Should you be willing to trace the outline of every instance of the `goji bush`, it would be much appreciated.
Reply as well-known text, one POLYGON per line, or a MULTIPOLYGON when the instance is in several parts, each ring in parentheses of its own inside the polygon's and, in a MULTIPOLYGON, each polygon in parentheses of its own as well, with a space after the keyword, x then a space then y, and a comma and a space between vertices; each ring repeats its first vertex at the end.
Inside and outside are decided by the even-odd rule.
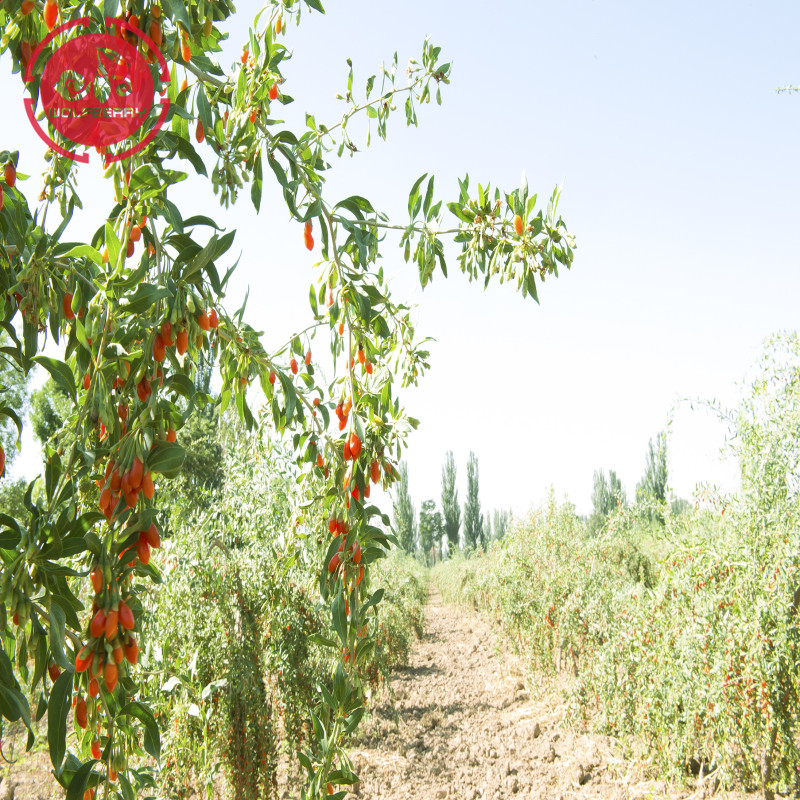
MULTIPOLYGON (((179 473, 186 454, 180 433, 195 410, 213 401, 194 381, 197 363, 212 353, 222 379, 219 410, 234 409, 247 428, 270 427, 290 442, 297 476, 315 489, 305 517, 323 539, 317 585, 336 637, 318 640, 338 656, 337 665, 315 695, 309 736, 299 757, 308 778, 302 797, 321 797, 356 780, 343 760, 343 741, 363 714, 363 669, 375 647, 374 634, 359 635, 381 595, 368 576, 394 540, 381 509, 369 502, 371 485, 391 485, 407 434, 418 424, 406 414, 396 391, 421 379, 427 365, 404 304, 394 302, 380 263, 391 234, 426 286, 438 268, 446 275, 445 242, 452 238, 457 266, 472 279, 501 280, 536 300, 540 281, 571 265, 574 243, 557 213, 558 191, 543 210, 525 185, 507 194, 463 179, 449 203, 435 198, 434 178, 423 174, 410 189, 407 220, 392 222, 361 195, 331 199, 326 181, 332 152, 355 152, 355 119, 368 118, 381 138, 399 105, 407 124, 417 124, 417 104, 440 99, 452 68, 429 40, 407 70, 383 69, 359 93, 349 72, 341 120, 324 122, 307 112, 305 129, 293 132, 279 118, 290 101, 285 35, 303 14, 323 11, 319 0, 271 0, 255 16, 241 55, 227 71, 214 59, 235 8, 225 0, 149 2, 65 2, 43 9, 27 0, 0 4, 0 56, 36 101, 47 62, 76 30, 50 26, 84 19, 82 33, 109 32, 146 59, 155 88, 169 103, 163 126, 155 130, 164 105, 155 104, 145 125, 120 144, 100 148, 108 182, 108 205, 90 242, 69 241, 70 223, 81 189, 65 134, 51 127, 44 189, 36 200, 25 191, 25 154, 16 143, 3 144, 0 208, 2 327, 12 340, 1 356, 25 373, 41 365, 70 398, 73 412, 48 446, 37 503, 27 494, 27 516, 0 515, 1 626, 7 634, 0 662, 0 693, 4 717, 29 723, 30 709, 21 687, 32 661, 32 686, 47 722, 53 772, 73 800, 103 788, 104 796, 128 796, 153 785, 162 734, 149 704, 140 699, 139 640, 148 583, 157 581, 163 519, 159 490, 179 473), (284 346, 268 353, 255 326, 224 303, 235 233, 169 199, 173 185, 187 178, 231 205, 249 182, 251 202, 260 209, 265 180, 274 181, 297 228, 299 255, 313 249, 321 257, 309 297, 312 321, 304 331, 287 333, 284 346), (331 354, 335 370, 331 381, 321 381, 310 349, 314 337, 331 354), (75 699, 75 748, 67 752, 67 718, 75 699), (59 670, 52 687, 48 682, 48 664, 59 670), (167 81, 159 68, 159 55, 167 60, 167 81), (253 396, 266 413, 253 413, 253 396)), ((0 413, 21 428, 20 410, 2 402, 0 413)), ((124 63, 114 62, 112 72, 124 80, 124 63)))
POLYGON ((767 793, 796 791, 800 783, 800 620, 800 537, 796 523, 800 509, 798 465, 800 461, 800 342, 795 334, 771 339, 750 391, 738 409, 727 414, 742 476, 741 492, 730 497, 702 489, 696 510, 674 517, 666 507, 659 510, 664 524, 656 541, 647 508, 619 509, 597 535, 568 506, 554 503, 514 527, 486 556, 439 565, 433 573, 446 597, 485 609, 504 628, 537 672, 569 669, 573 674, 570 708, 573 720, 626 739, 635 752, 661 773, 680 778, 692 773, 767 793))

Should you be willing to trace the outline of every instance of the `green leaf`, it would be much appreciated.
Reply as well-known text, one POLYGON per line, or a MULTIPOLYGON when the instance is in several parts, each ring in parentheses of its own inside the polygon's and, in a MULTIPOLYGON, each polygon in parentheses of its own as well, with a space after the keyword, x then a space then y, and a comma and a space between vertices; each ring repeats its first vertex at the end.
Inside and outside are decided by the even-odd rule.
POLYGON ((286 407, 286 424, 288 425, 293 417, 296 404, 296 392, 290 379, 282 372, 278 370, 277 374, 284 392, 286 407))
POLYGON ((75 386, 75 379, 71 369, 63 362, 51 357, 40 355, 33 358, 32 361, 41 365, 48 371, 57 385, 67 394, 72 398, 73 402, 77 401, 75 386))
POLYGON ((263 179, 261 157, 261 150, 256 155, 254 163, 251 190, 251 199, 256 210, 259 211, 261 202, 263 179))
POLYGON ((162 202, 166 208, 169 221, 173 229, 178 233, 183 233, 184 230, 182 217, 179 210, 175 204, 170 201, 165 197, 163 197, 162 202))
POLYGON ((211 238, 203 249, 192 258, 190 263, 183 273, 182 278, 186 280, 195 273, 205 268, 207 264, 211 261, 218 240, 216 234, 213 234, 211 238))
POLYGON ((430 219, 429 212, 433 196, 434 186, 434 182, 435 176, 432 176, 428 183, 425 197, 423 205, 423 212, 427 221, 430 219))
POLYGON ((64 259, 74 257, 74 258, 85 257, 93 261, 97 266, 102 268, 103 264, 103 259, 101 253, 94 248, 87 244, 81 244, 74 247, 67 252, 63 254, 64 259))
POLYGON ((210 105, 203 84, 199 83, 197 98, 197 104, 198 114, 205 130, 210 133, 213 129, 213 124, 210 105))
POLYGON ((49 615, 50 617, 50 645, 51 653, 55 662, 64 670, 70 670, 71 664, 64 651, 66 617, 63 609, 59 605, 51 604, 49 615))
POLYGON ((191 32, 191 26, 189 17, 186 6, 179 0, 164 0, 163 7, 166 14, 175 21, 181 23, 187 32, 191 32))
POLYGON ((162 443, 157 445, 156 449, 151 453, 147 460, 147 467, 153 472, 161 473, 167 475, 174 473, 181 467, 185 457, 185 449, 176 443, 162 443))
POLYGON ((150 709, 141 703, 133 701, 122 708, 117 716, 131 716, 136 718, 144 725, 144 731, 143 744, 146 751, 157 760, 160 755, 160 735, 158 726, 150 709))
POLYGON ((135 293, 130 298, 121 298, 120 307, 125 313, 134 316, 140 315, 147 310, 160 299, 164 299, 172 296, 172 292, 168 288, 151 284, 140 284, 135 293))
POLYGON ((71 707, 72 688, 74 673, 70 670, 65 670, 57 679, 52 687, 48 709, 48 743, 51 761, 57 775, 60 775, 66 749, 67 718, 71 707))
POLYGON ((91 759, 79 768, 72 777, 66 796, 66 800, 81 800, 88 786, 94 765, 98 763, 95 759, 91 759))
POLYGON ((347 617, 345 609, 345 601, 341 589, 331 604, 332 621, 335 630, 343 643, 346 647, 347 641, 347 617))
POLYGON ((415 206, 419 197, 419 188, 424 179, 428 176, 425 172, 414 184, 409 195, 408 209, 409 215, 412 219, 415 216, 414 211, 415 206))

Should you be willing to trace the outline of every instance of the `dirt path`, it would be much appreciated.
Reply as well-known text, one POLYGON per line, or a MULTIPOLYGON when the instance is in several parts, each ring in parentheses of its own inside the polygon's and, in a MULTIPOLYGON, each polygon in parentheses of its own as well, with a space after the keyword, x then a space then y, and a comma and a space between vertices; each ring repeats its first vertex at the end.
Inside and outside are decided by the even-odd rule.
POLYGON ((556 800, 574 797, 632 798, 664 796, 667 787, 662 782, 640 781, 620 756, 619 749, 609 738, 578 734, 559 727, 564 713, 558 690, 526 686, 522 664, 482 618, 471 611, 443 604, 439 592, 433 588, 426 611, 426 632, 411 652, 409 667, 393 675, 391 683, 396 697, 397 721, 388 694, 376 706, 357 747, 351 754, 362 780, 357 792, 370 800, 465 798, 469 800, 528 797, 556 800))

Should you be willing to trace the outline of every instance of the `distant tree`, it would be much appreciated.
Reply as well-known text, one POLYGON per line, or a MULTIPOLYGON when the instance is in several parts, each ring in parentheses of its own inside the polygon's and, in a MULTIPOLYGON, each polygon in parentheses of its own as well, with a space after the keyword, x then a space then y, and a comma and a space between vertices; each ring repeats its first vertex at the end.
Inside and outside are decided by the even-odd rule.
POLYGON ((55 382, 52 378, 48 378, 40 388, 33 391, 30 398, 30 421, 34 435, 42 445, 49 441, 62 427, 72 410, 72 404, 68 395, 55 382))
POLYGON ((609 470, 608 480, 603 470, 594 471, 592 499, 593 511, 588 521, 588 528, 591 533, 596 533, 605 523, 609 515, 616 510, 618 504, 626 505, 626 496, 620 480, 614 470, 609 470))
POLYGON ((470 452, 467 467, 467 497, 464 508, 464 535, 465 547, 475 549, 478 545, 485 546, 483 527, 483 517, 481 513, 479 494, 479 469, 477 459, 473 452, 470 452))
POLYGON ((6 514, 17 519, 24 519, 28 517, 29 513, 24 504, 24 497, 28 487, 28 481, 24 478, 19 478, 15 481, 5 477, 0 480, 0 513, 6 514))
MULTIPOLYGON (((667 457, 666 434, 662 431, 657 435, 655 443, 651 440, 649 441, 645 472, 641 481, 637 484, 636 491, 637 503, 650 504, 654 502, 662 504, 666 503, 667 481, 667 457)), ((663 515, 652 510, 647 511, 649 516, 663 522, 663 515)))
POLYGON ((437 510, 435 500, 429 499, 423 502, 420 509, 418 526, 420 547, 423 560, 426 564, 430 565, 434 559, 434 552, 440 545, 443 532, 443 522, 441 512, 437 510))
POLYGON ((444 530, 447 536, 449 553, 454 553, 459 545, 459 533, 461 522, 461 511, 458 501, 458 493, 456 487, 457 471, 452 451, 447 451, 445 458, 445 462, 442 468, 442 485, 441 496, 444 530))
POLYGON ((620 480, 614 470, 609 470, 608 481, 603 470, 599 470, 594 472, 592 500, 594 514, 605 518, 616 509, 618 504, 626 505, 626 496, 620 480))
POLYGON ((690 511, 692 507, 691 502, 683 498, 672 497, 670 505, 670 508, 672 516, 679 516, 690 511))
POLYGON ((496 509, 493 513, 494 527, 494 535, 497 540, 502 539, 506 533, 509 520, 511 515, 509 511, 496 509))
POLYGON ((484 523, 484 536, 487 543, 491 541, 493 537, 492 526, 492 519, 488 512, 485 516, 484 523))
POLYGON ((400 480, 397 485, 396 494, 393 504, 394 522, 395 529, 402 549, 409 553, 414 553, 416 536, 415 527, 415 513, 409 492, 408 475, 408 465, 402 461, 399 468, 400 480))
MULTIPOLYGON (((0 405, 8 407, 17 411, 21 418, 26 408, 26 395, 28 382, 24 372, 18 365, 4 354, 0 352, 0 405)), ((0 415, 0 442, 5 454, 6 471, 17 454, 16 444, 18 437, 18 430, 15 424, 8 417, 0 415)), ((0 330, 0 346, 10 345, 11 341, 7 334, 0 330)))

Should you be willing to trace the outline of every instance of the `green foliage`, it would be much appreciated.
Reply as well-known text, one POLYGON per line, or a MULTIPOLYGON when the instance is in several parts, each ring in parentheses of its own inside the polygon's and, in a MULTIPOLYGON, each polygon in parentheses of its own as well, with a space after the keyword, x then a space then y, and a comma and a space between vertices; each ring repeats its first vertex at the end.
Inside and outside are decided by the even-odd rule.
POLYGON ((458 499, 458 493, 456 485, 457 471, 453 451, 448 451, 445 456, 445 461, 442 468, 442 476, 441 499, 444 529, 447 536, 450 554, 454 553, 459 547, 459 535, 461 523, 461 511, 458 499))
POLYGON ((655 444, 651 438, 648 445, 645 473, 636 488, 636 499, 651 519, 663 521, 663 515, 659 507, 667 502, 667 444, 666 433, 662 431, 658 433, 655 444))
MULTIPOLYGON (((62 684, 86 703, 87 729, 68 744, 62 715, 66 690, 55 699, 48 728, 54 773, 71 800, 102 783, 109 797, 128 799, 151 790, 161 741, 149 704, 137 698, 140 684, 153 676, 138 667, 134 648, 159 571, 148 559, 162 532, 185 531, 192 518, 177 500, 180 490, 199 514, 196 537, 234 560, 219 567, 231 589, 241 580, 247 608, 224 606, 224 617, 244 634, 235 658, 254 661, 259 623, 249 612, 263 585, 251 592, 233 552, 249 548, 254 524, 281 546, 251 553, 262 571, 281 561, 312 571, 329 634, 313 641, 336 654, 336 665, 305 709, 312 723, 297 756, 306 774, 301 799, 325 797, 329 776, 342 786, 354 782, 343 744, 363 714, 363 670, 371 664, 376 643, 369 626, 381 599, 369 576, 392 542, 388 515, 365 501, 367 466, 376 462, 384 489, 391 489, 407 438, 419 422, 407 415, 395 389, 417 384, 429 365, 425 340, 418 340, 407 304, 394 300, 383 270, 387 230, 398 232, 394 243, 417 265, 421 287, 446 270, 445 243, 453 240, 456 265, 472 280, 508 282, 538 302, 538 283, 572 265, 574 242, 558 212, 559 189, 542 208, 525 181, 510 193, 462 179, 448 202, 435 196, 433 176, 423 175, 410 188, 407 219, 391 220, 362 196, 331 197, 332 151, 353 153, 356 118, 385 138, 389 119, 397 108, 409 125, 417 124, 417 109, 449 83, 451 65, 428 39, 405 71, 396 64, 369 77, 362 93, 348 75, 345 115, 333 123, 305 114, 305 126, 292 131, 285 123, 291 49, 277 34, 309 12, 325 13, 319 0, 270 0, 251 21, 247 56, 226 68, 217 59, 234 11, 233 4, 174 0, 159 7, 133 0, 124 10, 163 35, 165 124, 158 129, 150 117, 134 152, 128 139, 103 151, 107 204, 89 241, 70 241, 70 224, 84 187, 67 138, 35 110, 54 138, 40 195, 32 195, 24 170, 25 151, 0 149, 0 163, 16 176, 4 178, 0 224, 0 325, 10 341, 1 358, 22 376, 41 365, 70 402, 54 447, 48 445, 36 495, 18 517, 2 516, 0 619, 9 662, 0 673, 4 717, 28 720, 15 675, 26 676, 33 663, 33 690, 38 691, 50 654, 62 665, 62 684), (271 353, 241 309, 225 307, 228 282, 235 269, 233 230, 223 231, 214 219, 175 203, 175 185, 185 180, 228 207, 249 182, 251 202, 259 210, 265 182, 280 195, 304 245, 320 257, 309 295, 310 323, 271 353), (288 519, 266 517, 246 468, 237 473, 246 489, 220 520, 213 414, 192 424, 190 419, 210 403, 208 367, 213 360, 222 379, 217 413, 232 409, 246 428, 284 438, 291 458, 290 478, 301 491, 288 519), (328 384, 309 355, 313 338, 322 336, 335 364, 328 384), (344 457, 344 436, 356 434, 362 446, 352 461, 344 457), (105 745, 100 759, 89 758, 96 731, 105 745), (328 542, 323 520, 335 523, 336 538, 328 542), (90 676, 103 666, 105 679, 96 688, 90 676)), ((20 15, 17 1, 0 4, 0 57, 15 76, 37 100, 51 48, 41 13, 20 15)), ((248 759, 272 747, 271 733, 243 735, 270 696, 254 664, 251 673, 241 664, 241 682, 222 715, 240 734, 248 759)), ((104 18, 118 3, 60 4, 61 37, 105 32, 104 18)), ((22 400, 8 403, 10 381, 1 379, 0 423, 22 428, 22 400)), ((242 792, 269 792, 269 765, 260 766, 242 792)), ((409 551, 414 546, 413 511, 406 508, 402 538, 409 551)), ((55 429, 57 409, 52 408, 42 426, 43 436, 55 429)), ((165 608, 167 626, 181 624, 165 608)))
POLYGON ((486 540, 479 498, 479 473, 478 462, 473 452, 470 452, 467 467, 467 496, 464 507, 464 541, 465 549, 473 549, 486 546, 486 540))
POLYGON ((69 396, 52 378, 48 378, 40 388, 33 391, 30 397, 30 420, 34 434, 43 446, 61 430, 66 420, 71 416, 73 409, 72 403, 69 396))
POLYGON ((441 540, 444 531, 441 512, 436 509, 436 502, 432 499, 423 501, 419 515, 419 535, 420 547, 423 563, 429 565, 437 560, 437 556, 440 552, 441 540))
POLYGON ((28 484, 25 478, 21 478, 14 480, 4 477, 0 483, 0 508, 4 514, 17 518, 22 518, 28 514, 24 504, 24 499, 28 484))
POLYGON ((618 505, 624 506, 626 502, 625 493, 620 480, 614 470, 609 470, 608 480, 603 470, 594 471, 592 499, 593 511, 589 521, 589 529, 595 532, 606 523, 607 518, 617 509, 618 505))
POLYGON ((410 648, 416 638, 421 637, 423 632, 424 608, 428 595, 428 576, 418 561, 401 551, 393 550, 386 559, 381 560, 376 568, 376 582, 386 591, 378 613, 375 617, 377 628, 375 658, 367 672, 372 688, 376 686, 381 677, 385 677, 390 669, 407 666, 410 648))
MULTIPOLYGON (((17 442, 20 435, 20 431, 12 417, 1 413, 3 408, 16 411, 20 420, 20 425, 26 409, 28 377, 20 365, 5 353, 0 352, 0 446, 5 451, 6 469, 12 464, 17 452, 17 442)), ((0 347, 7 347, 10 343, 10 338, 4 330, 0 328, 0 347)))
POLYGON ((192 415, 181 430, 181 444, 185 452, 181 472, 173 482, 164 485, 163 498, 170 507, 174 524, 180 524, 175 515, 181 515, 186 510, 198 508, 207 508, 212 504, 224 481, 223 465, 224 461, 223 440, 230 437, 230 432, 221 439, 218 432, 219 414, 215 406, 209 404, 192 415))
POLYGON ((566 668, 575 675, 569 695, 572 719, 627 741, 629 748, 665 775, 677 779, 700 768, 728 788, 737 783, 749 791, 762 787, 766 796, 797 791, 800 743, 800 535, 796 523, 800 510, 797 482, 800 410, 800 339, 785 335, 769 341, 760 372, 737 412, 727 414, 742 471, 742 493, 732 499, 705 492, 699 499, 705 507, 673 516, 663 503, 658 504, 664 522, 654 527, 638 509, 619 508, 597 534, 588 533, 570 508, 551 503, 490 548, 487 555, 436 567, 434 577, 446 598, 485 608, 501 623, 533 669, 551 673, 566 668))
POLYGON ((493 533, 495 541, 503 538, 506 534, 511 517, 511 512, 507 510, 501 510, 495 509, 493 513, 493 533))
POLYGON ((692 503, 684 498, 673 497, 670 502, 670 512, 674 518, 690 511, 692 507, 692 503))
POLYGON ((416 532, 415 511, 409 494, 408 475, 408 465, 402 461, 399 467, 400 480, 397 485, 393 507, 394 511, 394 525, 397 537, 401 547, 405 552, 411 554, 415 553, 416 532))

